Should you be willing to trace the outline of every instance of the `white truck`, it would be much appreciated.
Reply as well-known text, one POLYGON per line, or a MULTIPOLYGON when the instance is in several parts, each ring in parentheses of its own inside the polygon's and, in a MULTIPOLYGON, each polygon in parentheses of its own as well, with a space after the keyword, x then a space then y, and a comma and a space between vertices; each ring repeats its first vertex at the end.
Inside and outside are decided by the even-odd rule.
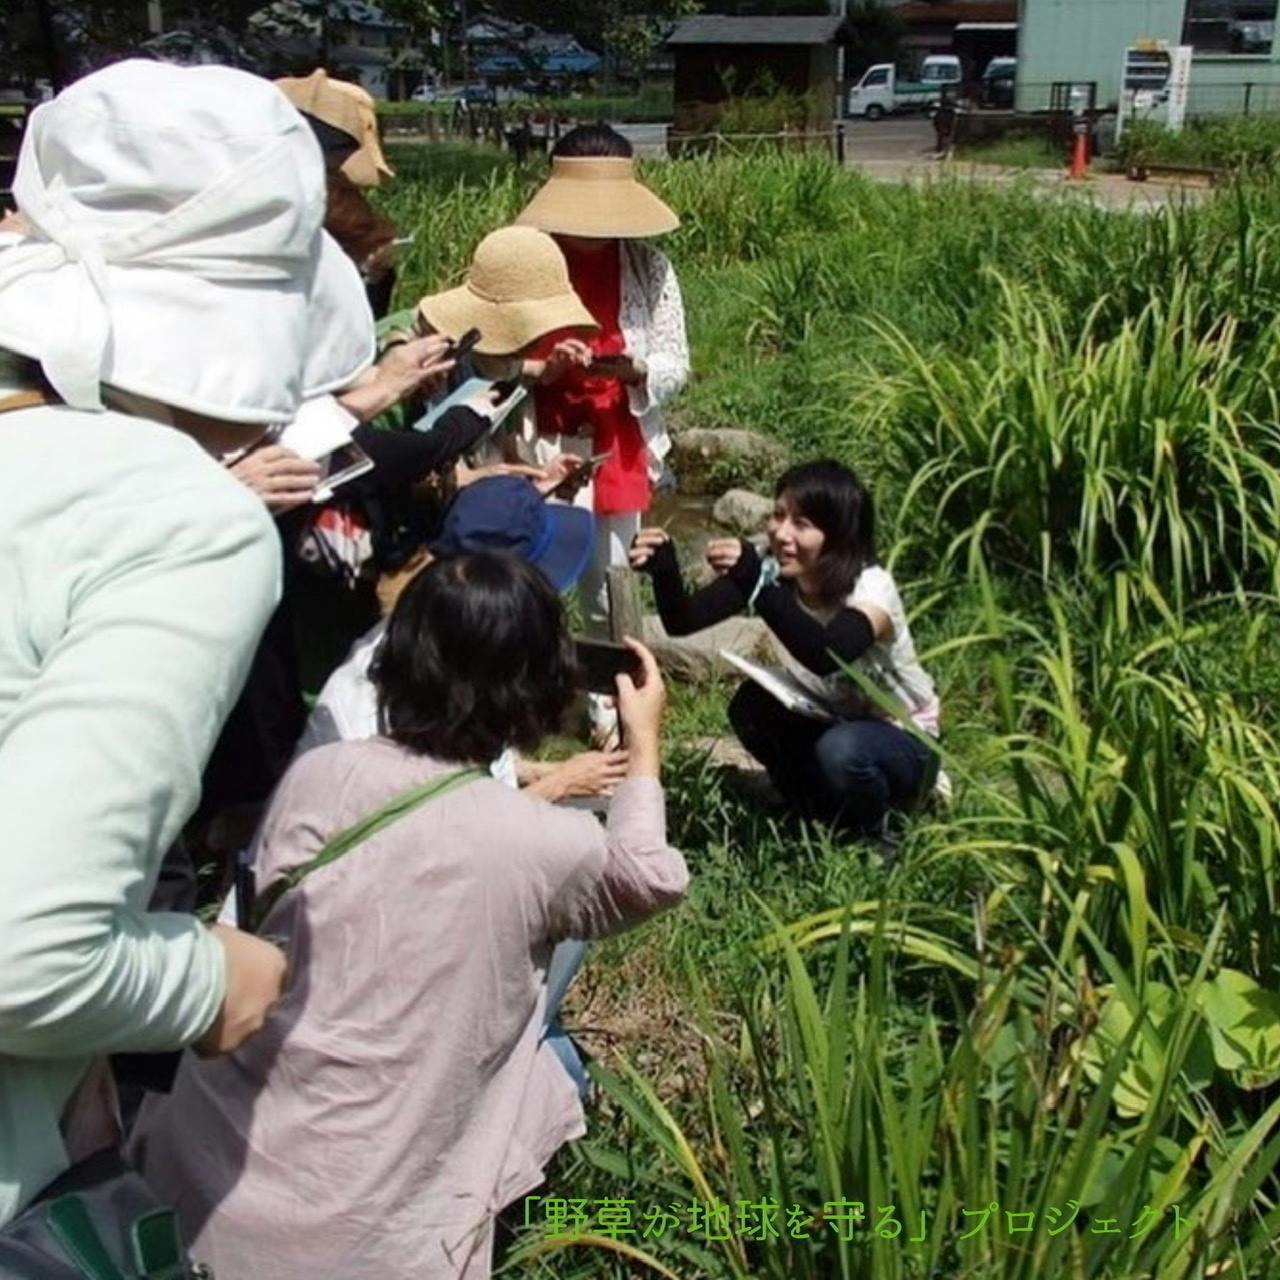
POLYGON ((959 59, 953 55, 931 55, 923 61, 919 81, 910 81, 899 78, 895 66, 890 63, 877 64, 867 69, 859 82, 850 89, 845 114, 850 117, 861 116, 869 120, 877 120, 892 112, 907 110, 927 110, 940 104, 944 86, 961 82, 962 75, 959 59))

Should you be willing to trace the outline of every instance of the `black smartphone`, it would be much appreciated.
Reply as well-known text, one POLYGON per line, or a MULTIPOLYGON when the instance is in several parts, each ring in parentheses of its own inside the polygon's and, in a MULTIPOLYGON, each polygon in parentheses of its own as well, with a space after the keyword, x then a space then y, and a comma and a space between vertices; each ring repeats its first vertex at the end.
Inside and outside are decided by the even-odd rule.
POLYGON ((481 331, 477 328, 471 328, 462 335, 452 347, 449 354, 452 359, 459 362, 466 357, 482 338, 481 331))
POLYGON ((234 868, 234 903, 236 928, 252 932, 254 924, 253 917, 255 898, 255 874, 251 854, 247 847, 237 853, 234 868))
POLYGON ((622 354, 615 355, 602 355, 593 357, 592 363, 587 371, 588 375, 594 371, 607 376, 618 376, 625 370, 630 369, 632 364, 630 357, 622 354))
POLYGON ((584 687, 591 693, 612 694, 616 693, 615 677, 620 674, 629 675, 634 681, 639 679, 642 669, 640 657, 626 645, 608 641, 582 638, 575 638, 575 649, 584 687))
POLYGON ((559 485, 544 496, 548 498, 553 497, 568 500, 585 484, 593 479, 600 466, 612 456, 612 447, 610 450, 591 456, 583 460, 582 465, 567 476, 559 485))

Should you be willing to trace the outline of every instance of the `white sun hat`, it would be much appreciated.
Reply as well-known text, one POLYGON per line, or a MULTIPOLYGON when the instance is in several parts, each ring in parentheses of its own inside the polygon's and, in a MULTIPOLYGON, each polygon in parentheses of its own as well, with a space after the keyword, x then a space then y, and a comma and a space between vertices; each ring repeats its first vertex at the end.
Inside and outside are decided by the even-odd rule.
POLYGON ((373 359, 373 321, 358 271, 322 229, 326 171, 311 128, 272 83, 244 72, 217 66, 182 67, 131 59, 87 76, 32 113, 19 158, 12 195, 31 229, 24 240, 0 250, 0 347, 37 360, 54 391, 72 408, 100 409, 102 384, 227 421, 268 424, 290 421, 303 399, 348 385, 373 359))

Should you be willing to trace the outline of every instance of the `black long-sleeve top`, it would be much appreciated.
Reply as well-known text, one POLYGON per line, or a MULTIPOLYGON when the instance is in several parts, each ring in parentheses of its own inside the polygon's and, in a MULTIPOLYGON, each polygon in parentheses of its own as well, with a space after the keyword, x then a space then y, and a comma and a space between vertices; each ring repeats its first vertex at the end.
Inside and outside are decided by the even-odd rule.
MULTIPOLYGON (((843 606, 826 625, 802 607, 791 585, 780 582, 760 589, 755 597, 754 608, 793 657, 812 673, 821 676, 833 674, 862 656, 876 640, 870 619, 859 609, 843 606)), ((761 570, 760 558, 750 543, 742 542, 742 555, 734 568, 709 585, 690 594, 686 591, 672 542, 661 543, 645 566, 652 576, 659 615, 668 634, 678 637, 702 630, 746 610, 761 570)))
POLYGON ((375 470, 368 474, 368 484, 361 488, 409 488, 432 472, 443 471, 471 451, 490 429, 489 420, 467 406, 456 406, 441 417, 430 432, 378 429, 369 424, 360 424, 352 431, 352 437, 375 463, 375 470))

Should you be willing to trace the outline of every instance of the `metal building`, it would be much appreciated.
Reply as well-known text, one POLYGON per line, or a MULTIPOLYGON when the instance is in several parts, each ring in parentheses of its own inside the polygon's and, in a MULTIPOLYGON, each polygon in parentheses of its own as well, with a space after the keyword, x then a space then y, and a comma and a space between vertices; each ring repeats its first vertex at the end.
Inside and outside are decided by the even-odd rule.
POLYGON ((1118 102, 1124 49, 1144 39, 1164 40, 1170 45, 1191 44, 1194 48, 1188 108, 1189 115, 1280 112, 1280 43, 1275 38, 1276 0, 1022 0, 1018 71, 1019 101, 1032 107, 1053 81, 1097 81, 1100 106, 1118 102))

